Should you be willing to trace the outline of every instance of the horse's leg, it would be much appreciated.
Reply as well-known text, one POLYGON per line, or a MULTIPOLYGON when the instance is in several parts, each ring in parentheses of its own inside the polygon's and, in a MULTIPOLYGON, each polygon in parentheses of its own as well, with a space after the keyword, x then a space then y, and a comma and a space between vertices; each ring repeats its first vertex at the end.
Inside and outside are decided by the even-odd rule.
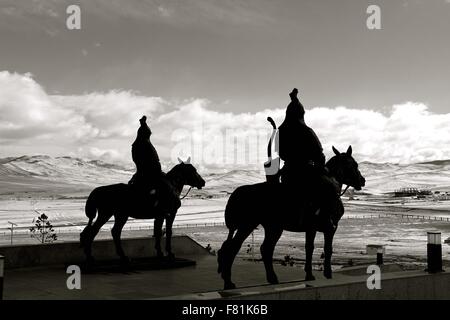
POLYGON ((84 251, 88 262, 92 262, 94 260, 92 254, 92 244, 96 236, 100 230, 103 225, 112 217, 111 213, 105 210, 99 209, 97 218, 93 224, 91 229, 88 235, 87 234, 86 244, 84 247, 84 251))
POLYGON ((269 226, 264 227, 265 231, 265 237, 260 249, 262 257, 266 271, 266 275, 267 281, 271 284, 277 284, 279 283, 273 267, 273 254, 275 246, 282 234, 283 230, 278 228, 272 228, 269 226))
POLYGON ((218 250, 217 255, 218 267, 217 271, 220 275, 222 272, 224 263, 225 263, 226 254, 229 249, 229 246, 233 238, 234 234, 236 230, 234 229, 229 229, 229 233, 227 238, 223 243, 220 249, 218 250))
POLYGON ((324 235, 324 253, 325 257, 324 262, 324 270, 323 275, 324 273, 325 278, 330 279, 332 278, 331 257, 333 252, 332 243, 333 243, 334 231, 330 231, 332 232, 325 232, 324 235))
POLYGON ((155 245, 155 249, 157 253, 157 257, 160 258, 164 257, 164 255, 161 249, 161 248, 162 226, 164 221, 164 218, 155 218, 154 223, 154 229, 155 245))
POLYGON ((312 260, 314 248, 314 242, 316 234, 316 231, 307 231, 306 234, 305 248, 306 254, 305 270, 306 274, 305 280, 308 281, 315 280, 315 277, 313 276, 312 269, 312 260))
POLYGON ((231 281, 231 271, 233 262, 241 247, 246 238, 249 236, 256 226, 251 226, 253 227, 249 227, 238 229, 235 235, 228 245, 226 251, 222 252, 222 261, 223 263, 221 276, 224 281, 224 290, 236 288, 235 284, 231 281))
POLYGON ((128 216, 121 215, 117 214, 116 216, 115 214, 115 222, 113 228, 112 227, 111 232, 115 245, 117 254, 118 254, 120 258, 123 263, 128 263, 129 261, 128 257, 125 254, 123 249, 121 245, 121 234, 122 230, 128 219, 128 216))
POLYGON ((175 214, 171 214, 170 216, 166 218, 166 248, 167 256, 169 259, 173 259, 176 257, 175 256, 172 251, 171 241, 172 239, 172 228, 174 220, 175 214))

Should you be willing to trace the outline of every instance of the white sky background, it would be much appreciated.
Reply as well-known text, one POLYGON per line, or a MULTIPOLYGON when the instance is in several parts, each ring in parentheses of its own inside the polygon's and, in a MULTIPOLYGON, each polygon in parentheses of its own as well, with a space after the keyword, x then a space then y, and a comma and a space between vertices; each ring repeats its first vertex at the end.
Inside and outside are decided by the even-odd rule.
POLYGON ((289 100, 288 93, 294 86, 299 88, 301 99, 307 110, 306 121, 319 135, 328 156, 332 145, 344 150, 352 143, 358 161, 407 163, 450 158, 450 79, 450 44, 447 39, 450 28, 450 3, 442 1, 370 1, 382 7, 382 31, 368 31, 365 26, 367 1, 207 1, 199 0, 177 1, 124 1, 110 0, 78 1, 82 8, 82 31, 65 30, 65 8, 71 1, 18 1, 0 0, 0 153, 1 157, 30 154, 69 155, 130 163, 130 145, 134 139, 140 116, 147 114, 153 133, 153 141, 163 159, 167 161, 179 153, 183 156, 192 154, 195 162, 212 167, 222 167, 232 156, 227 148, 226 133, 231 133, 255 145, 246 159, 245 165, 258 167, 265 158, 267 138, 271 128, 265 119, 270 114, 280 124, 289 100), (182 150, 177 139, 185 133, 203 150, 182 150))

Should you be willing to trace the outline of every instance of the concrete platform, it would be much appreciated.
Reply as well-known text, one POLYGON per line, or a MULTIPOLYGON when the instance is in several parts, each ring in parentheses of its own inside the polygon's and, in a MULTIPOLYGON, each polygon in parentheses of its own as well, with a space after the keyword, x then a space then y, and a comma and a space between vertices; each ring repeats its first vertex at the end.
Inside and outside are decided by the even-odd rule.
POLYGON ((80 267, 81 273, 86 274, 113 273, 126 273, 147 270, 163 270, 181 268, 196 266, 196 261, 182 258, 161 258, 154 256, 155 257, 132 258, 126 264, 117 259, 96 261, 92 263, 83 262, 82 264, 76 263, 68 263, 64 266, 67 268, 72 265, 77 265, 80 267))
MULTIPOLYGON (((97 300, 104 299, 192 299, 197 300, 236 299, 280 299, 287 300, 298 299, 302 300, 319 299, 450 299, 450 271, 431 275, 421 270, 403 271, 398 265, 385 265, 382 269, 382 290, 369 290, 366 284, 368 276, 366 266, 348 268, 335 272, 332 280, 324 279, 320 271, 315 271, 316 281, 305 282, 303 269, 296 267, 274 265, 281 283, 277 285, 267 285, 263 263, 237 259, 233 268, 233 280, 240 289, 223 291, 223 282, 216 270, 217 266, 216 257, 188 237, 177 237, 174 241, 174 251, 178 257, 195 262, 194 265, 166 269, 150 268, 138 268, 126 271, 106 269, 81 274, 81 290, 68 290, 66 283, 69 276, 66 272, 66 263, 54 263, 68 260, 63 245, 29 246, 25 248, 10 248, 0 247, 0 254, 15 253, 10 255, 9 266, 5 271, 4 286, 4 300, 25 299, 42 299, 46 300, 83 299, 97 300), (39 262, 41 266, 16 267, 24 264, 24 260, 34 265, 39 262), (28 252, 33 258, 20 256, 28 252), (51 252, 49 256, 43 257, 39 254, 51 252)), ((147 238, 130 239, 130 257, 148 256, 148 252, 153 252, 151 240, 147 238)), ((106 241, 97 246, 97 250, 103 248, 102 257, 110 257, 114 254, 110 243, 106 241)), ((74 243, 67 243, 68 248, 74 247, 74 243)))
POLYGON ((366 274, 366 267, 362 266, 335 272, 332 279, 319 278, 314 281, 301 281, 276 285, 255 286, 250 288, 241 288, 225 291, 206 292, 187 295, 168 297, 163 298, 170 300, 254 300, 446 300, 450 299, 450 270, 441 273, 431 274, 421 270, 407 271, 399 270, 398 265, 390 265, 382 267, 381 289, 369 289, 367 285, 368 274, 366 274))
MULTIPOLYGON (((204 292, 221 290, 223 286, 222 280, 216 272, 217 266, 216 257, 211 255, 195 255, 182 257, 196 261, 196 265, 179 269, 157 270, 142 270, 124 273, 110 272, 90 274, 82 274, 81 283, 81 290, 68 290, 66 284, 68 276, 63 265, 43 267, 13 269, 5 270, 4 299, 131 299, 150 299, 204 292)), ((238 261, 234 270, 234 278, 240 286, 254 286, 266 283, 264 268, 261 263, 238 261)), ((280 281, 299 281, 305 276, 300 268, 276 266, 280 281)))
MULTIPOLYGON (((152 267, 137 268, 125 271, 115 267, 117 260, 111 262, 111 267, 100 268, 91 273, 82 272, 81 283, 81 290, 68 290, 66 282, 70 275, 66 273, 66 265, 71 264, 83 264, 84 256, 77 242, 67 242, 48 245, 30 245, 6 247, 0 247, 0 253, 6 256, 6 264, 4 290, 4 299, 149 299, 188 294, 199 292, 222 290, 223 282, 217 272, 216 256, 212 255, 204 248, 187 236, 178 236, 173 238, 173 250, 177 257, 196 263, 186 264, 177 268, 164 269, 152 267)), ((264 268, 263 264, 237 260, 233 270, 236 281, 240 286, 254 286, 266 283, 264 268)), ((149 260, 149 254, 154 253, 154 239, 149 238, 124 239, 123 244, 125 250, 130 257, 136 261, 149 260)), ((117 259, 112 240, 101 240, 94 243, 94 256, 98 259, 117 259)), ((281 281, 297 281, 305 277, 301 268, 275 266, 281 281)))
MULTIPOLYGON (((65 264, 69 263, 74 264, 82 263, 85 259, 84 253, 78 241, 67 241, 48 244, 43 244, 4 246, 0 246, 0 255, 5 256, 5 269, 26 268, 31 267, 52 265, 65 264)), ((122 245, 127 255, 133 258, 145 258, 154 254, 154 248, 155 240, 151 237, 140 237, 138 238, 128 238, 122 240, 122 245)), ((174 236, 172 239, 172 248, 179 256, 188 255, 206 255, 210 253, 191 238, 186 236, 174 236)), ((114 243, 111 239, 95 240, 92 248, 93 256, 98 260, 104 260, 117 259, 114 243)), ((164 249, 165 238, 163 238, 161 243, 164 249)))

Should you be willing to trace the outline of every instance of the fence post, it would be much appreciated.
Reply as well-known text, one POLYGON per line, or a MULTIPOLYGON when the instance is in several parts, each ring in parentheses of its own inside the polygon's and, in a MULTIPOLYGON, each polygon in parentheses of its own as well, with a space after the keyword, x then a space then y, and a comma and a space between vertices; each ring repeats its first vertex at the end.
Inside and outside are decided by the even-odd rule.
POLYGON ((384 249, 383 247, 379 247, 377 250, 377 262, 376 264, 380 266, 381 265, 383 265, 383 255, 384 249))
POLYGON ((443 272, 442 265, 442 253, 441 236, 441 232, 427 232, 427 238, 428 242, 427 245, 427 267, 428 265, 427 271, 430 273, 443 272))
POLYGON ((4 256, 1 256, 0 254, 0 300, 3 300, 3 294, 4 276, 4 256))

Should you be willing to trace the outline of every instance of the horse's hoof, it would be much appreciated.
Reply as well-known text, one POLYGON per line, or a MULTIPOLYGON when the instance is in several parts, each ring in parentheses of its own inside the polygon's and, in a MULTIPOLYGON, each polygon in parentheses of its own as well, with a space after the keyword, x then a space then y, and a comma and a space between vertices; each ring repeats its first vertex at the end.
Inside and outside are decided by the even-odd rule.
POLYGON ((218 265, 217 272, 219 274, 221 274, 223 269, 222 264, 223 266, 223 258, 221 249, 219 249, 217 253, 217 261, 218 265))
POLYGON ((220 274, 222 273, 222 268, 223 270, 222 266, 222 262, 219 256, 218 257, 217 262, 218 264, 217 269, 217 273, 220 274))
POLYGON ((315 277, 311 274, 307 274, 305 278, 305 281, 314 281, 315 279, 315 277))
POLYGON ((224 290, 229 290, 236 289, 236 285, 232 282, 228 282, 224 284, 224 290))
POLYGON ((121 257, 120 256, 120 261, 121 265, 125 265, 125 266, 129 265, 130 261, 129 257, 125 256, 121 257))
POLYGON ((89 269, 94 265, 95 261, 95 259, 91 256, 89 257, 87 257, 85 262, 85 266, 88 270, 89 269))
POLYGON ((324 271, 324 272, 323 274, 326 279, 332 279, 332 272, 331 270, 329 271, 324 271))
POLYGON ((273 277, 268 277, 267 280, 270 284, 274 285, 275 284, 279 284, 278 278, 275 276, 273 277))
POLYGON ((169 260, 175 260, 175 255, 172 253, 168 253, 167 258, 169 260))
POLYGON ((163 252, 159 251, 158 251, 156 256, 158 257, 156 258, 163 259, 164 257, 164 256, 163 252))

